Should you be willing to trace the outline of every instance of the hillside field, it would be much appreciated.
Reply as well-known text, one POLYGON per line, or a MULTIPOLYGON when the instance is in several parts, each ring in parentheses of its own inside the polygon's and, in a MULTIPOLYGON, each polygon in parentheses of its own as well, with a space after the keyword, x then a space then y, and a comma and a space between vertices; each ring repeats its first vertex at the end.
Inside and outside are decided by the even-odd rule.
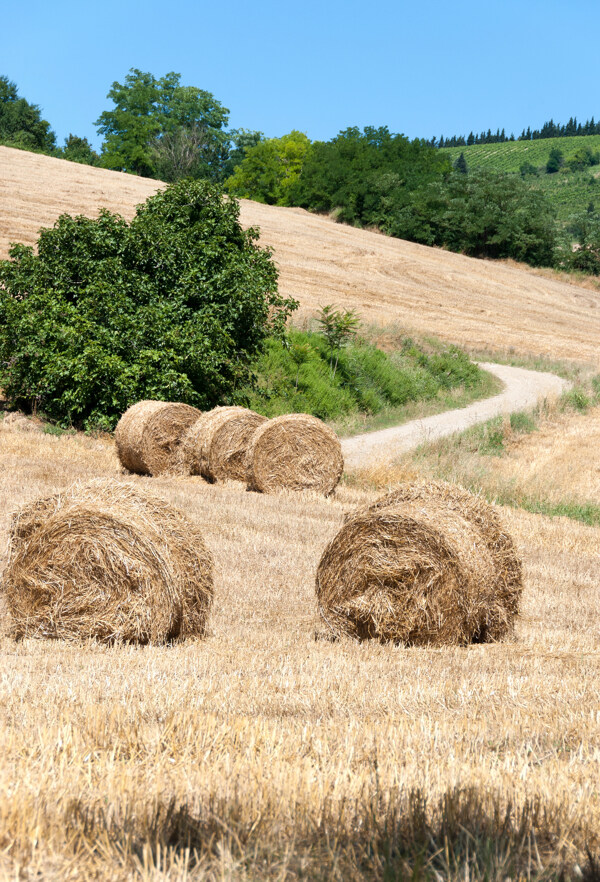
MULTIPOLYGON (((206 639, 168 647, 109 646, 8 638, 0 605, 0 880, 74 882, 83 879, 117 882, 430 882, 595 880, 587 871, 600 854, 600 530, 566 518, 549 518, 497 506, 524 562, 524 593, 514 635, 502 643, 444 648, 409 648, 329 639, 315 609, 315 573, 321 554, 348 512, 408 477, 426 476, 434 458, 410 458, 384 473, 375 490, 352 468, 334 495, 250 493, 238 482, 211 485, 196 477, 124 477, 119 468, 112 438, 75 433, 49 434, 34 420, 0 418, 0 572, 7 561, 9 520, 20 505, 84 479, 113 476, 156 491, 198 524, 215 559, 215 597, 206 639)), ((355 308, 385 341, 409 329, 475 348, 584 361, 597 370, 600 333, 600 292, 512 264, 488 263, 354 229, 306 212, 242 202, 242 222, 260 226, 262 242, 274 248, 283 292, 301 300, 300 323, 326 302, 355 308)), ((131 218, 133 207, 155 190, 157 183, 0 147, 0 252, 6 256, 9 240, 34 243, 37 231, 64 211, 94 215, 102 204, 131 218)), ((558 499, 572 493, 600 506, 600 410, 572 419, 563 415, 516 442, 489 472, 492 486, 514 485, 558 499)), ((488 461, 476 457, 459 465, 471 476, 488 461)))
POLYGON ((454 162, 463 152, 469 169, 481 169, 498 172, 519 174, 521 165, 527 161, 540 170, 539 176, 529 176, 525 179, 535 189, 540 191, 548 198, 559 221, 565 225, 574 214, 585 212, 591 201, 600 211, 600 166, 592 166, 581 171, 572 171, 565 168, 554 174, 545 174, 545 166, 552 149, 557 148, 561 150, 566 161, 577 149, 588 147, 594 152, 600 151, 600 134, 587 136, 556 138, 474 145, 467 147, 443 148, 454 162))
MULTIPOLYGON (((257 225, 261 231, 261 242, 271 247, 280 270, 280 291, 301 301, 298 323, 329 303, 358 310, 365 324, 422 334, 430 334, 471 349, 514 352, 598 363, 598 340, 600 336, 600 290, 591 280, 586 286, 571 284, 550 273, 538 272, 516 264, 487 262, 349 227, 299 209, 268 206, 242 200, 241 217, 244 226, 257 225)), ((102 205, 131 218, 135 206, 157 190, 156 182, 0 146, 0 256, 6 256, 11 240, 34 245, 39 227, 52 225, 60 213, 96 215, 102 205)))

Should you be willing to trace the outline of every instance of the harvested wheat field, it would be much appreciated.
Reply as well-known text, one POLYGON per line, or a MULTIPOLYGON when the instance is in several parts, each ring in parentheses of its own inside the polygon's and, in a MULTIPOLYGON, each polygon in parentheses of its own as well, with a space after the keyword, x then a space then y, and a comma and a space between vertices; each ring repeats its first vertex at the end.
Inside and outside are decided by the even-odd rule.
MULTIPOLYGON (((365 322, 429 333, 472 348, 497 349, 598 363, 597 341, 600 337, 600 290, 590 281, 587 287, 567 283, 556 277, 513 264, 482 261, 352 228, 298 209, 268 206, 242 200, 241 217, 244 226, 257 225, 261 231, 261 242, 272 247, 280 272, 280 292, 298 298, 305 316, 330 303, 357 309, 365 322)), ((96 215, 102 205, 130 219, 136 204, 143 201, 161 185, 153 181, 7 148, 0 146, 0 257, 6 257, 10 240, 34 244, 39 227, 52 225, 60 213, 96 215)))
MULTIPOLYGON (((209 880, 366 879, 399 878, 418 862, 431 879, 550 878, 558 865, 585 864, 585 843, 597 854, 600 825, 600 531, 565 519, 551 520, 503 508, 500 514, 524 562, 524 587, 514 637, 504 642, 463 647, 396 647, 373 642, 329 641, 315 610, 314 579, 319 558, 349 512, 377 497, 342 485, 328 500, 315 494, 250 495, 238 484, 209 485, 200 477, 128 477, 122 479, 136 489, 148 486, 200 526, 215 563, 215 595, 206 640, 169 647, 134 647, 1 638, 0 719, 0 877, 14 879, 209 880)), ((62 489, 76 480, 119 476, 113 441, 74 435, 52 436, 0 425, 0 554, 5 564, 11 514, 19 505, 62 489)))

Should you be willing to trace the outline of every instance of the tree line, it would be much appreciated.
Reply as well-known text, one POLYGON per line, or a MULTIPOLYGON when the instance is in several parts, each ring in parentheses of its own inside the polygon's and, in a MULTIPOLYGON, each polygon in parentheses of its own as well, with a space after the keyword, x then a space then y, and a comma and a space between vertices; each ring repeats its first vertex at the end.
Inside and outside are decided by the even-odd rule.
MULTIPOLYGON (((181 84, 181 75, 171 72, 160 78, 132 67, 122 83, 114 82, 108 94, 113 106, 101 113, 95 124, 104 141, 98 154, 85 139, 71 133, 60 148, 48 122, 41 117, 40 109, 19 96, 15 84, 0 76, 0 142, 99 166, 172 182, 185 178, 203 179, 224 187, 230 194, 272 204, 297 206, 334 215, 339 221, 363 227, 375 227, 390 235, 486 258, 511 258, 540 266, 556 266, 600 274, 600 216, 591 203, 585 216, 576 220, 566 236, 559 230, 545 197, 532 188, 527 178, 537 170, 523 167, 520 175, 470 171, 462 155, 453 167, 447 155, 438 149, 459 139, 411 140, 384 127, 348 128, 327 142, 311 142, 305 134, 294 130, 280 138, 267 138, 259 131, 228 129, 229 110, 209 92, 181 84)), ((564 128, 547 122, 541 132, 587 133, 598 127, 593 118, 582 127, 573 117, 564 128)), ((503 132, 469 135, 465 142, 481 143, 481 139, 511 140, 503 132)), ((558 154, 549 158, 548 173, 560 169, 562 159, 558 154)), ((576 158, 581 166, 596 164, 596 154, 576 158)), ((529 129, 520 137, 538 137, 529 129)))
POLYGON ((583 124, 572 116, 566 124, 557 124, 552 120, 545 122, 541 128, 532 130, 528 125, 516 139, 514 134, 507 135, 505 129, 497 129, 495 133, 489 129, 478 134, 471 131, 468 136, 460 135, 434 137, 427 142, 433 147, 446 148, 470 146, 477 144, 487 144, 555 138, 584 136, 600 134, 600 122, 596 122, 593 116, 583 124))

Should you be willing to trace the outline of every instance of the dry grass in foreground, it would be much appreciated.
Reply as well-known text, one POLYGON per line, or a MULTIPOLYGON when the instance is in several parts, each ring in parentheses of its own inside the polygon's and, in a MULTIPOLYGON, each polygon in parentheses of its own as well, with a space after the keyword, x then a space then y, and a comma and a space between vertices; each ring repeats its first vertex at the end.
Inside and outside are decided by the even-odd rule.
MULTIPOLYGON (((600 825, 600 576, 599 531, 565 519, 550 520, 506 509, 501 512, 525 560, 525 587, 522 613, 512 642, 461 649, 406 648, 315 639, 314 574, 321 552, 349 508, 374 496, 342 486, 329 501, 310 495, 261 496, 234 484, 210 486, 198 478, 127 480, 151 486, 200 524, 216 561, 215 602, 207 640, 168 648, 105 647, 29 640, 16 644, 3 637, 0 688, 0 878, 148 880, 399 879, 555 878, 561 865, 583 864, 586 843, 597 854, 600 825)), ((0 427, 0 554, 4 555, 10 513, 21 503, 84 478, 117 473, 113 442, 72 435, 57 437, 0 427)))

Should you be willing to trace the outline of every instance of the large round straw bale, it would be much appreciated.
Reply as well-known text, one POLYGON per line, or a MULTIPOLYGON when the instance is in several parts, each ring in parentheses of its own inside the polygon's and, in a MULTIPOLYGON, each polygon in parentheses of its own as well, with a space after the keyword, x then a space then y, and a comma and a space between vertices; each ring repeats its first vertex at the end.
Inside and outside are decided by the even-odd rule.
POLYGON ((245 458, 250 441, 255 431, 262 423, 266 422, 266 418, 246 408, 230 406, 216 408, 203 414, 187 431, 182 441, 181 452, 184 467, 186 471, 194 475, 201 475, 207 480, 213 482, 219 480, 245 480, 245 458))
POLYGON ((198 527, 172 506, 150 492, 111 479, 96 479, 31 503, 15 514, 10 531, 10 553, 2 584, 14 635, 73 639, 84 638, 141 643, 160 643, 204 634, 213 592, 213 563, 198 527))
POLYGON ((500 639, 509 631, 517 614, 522 585, 521 565, 510 537, 503 529, 497 515, 489 505, 461 488, 440 482, 408 485, 353 513, 326 549, 318 567, 316 585, 319 612, 333 633, 413 645, 459 645, 500 639))
POLYGON ((258 428, 252 437, 246 458, 246 478, 249 489, 264 492, 272 492, 279 489, 298 491, 311 490, 328 495, 336 488, 343 471, 343 459, 340 441, 335 433, 316 417, 306 414, 288 414, 268 421, 258 428))
POLYGON ((121 418, 115 430, 115 439, 118 457, 124 468, 134 473, 157 475, 178 470, 180 466, 179 447, 184 433, 201 415, 200 411, 186 404, 157 401, 140 401, 128 409, 121 418))

